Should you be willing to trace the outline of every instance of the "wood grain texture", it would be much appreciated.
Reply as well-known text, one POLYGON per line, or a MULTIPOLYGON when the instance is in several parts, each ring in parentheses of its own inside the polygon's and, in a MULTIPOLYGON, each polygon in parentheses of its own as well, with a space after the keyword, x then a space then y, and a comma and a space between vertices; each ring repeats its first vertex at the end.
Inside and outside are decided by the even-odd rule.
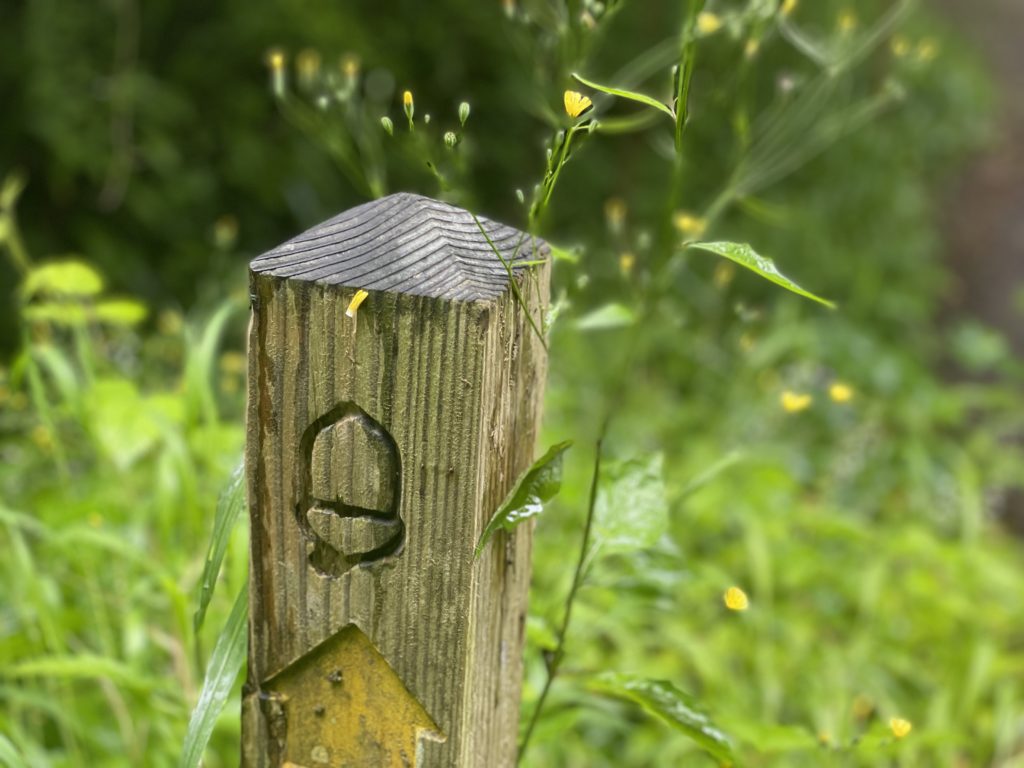
MULTIPOLYGON (((510 288, 508 272, 468 213, 436 201, 403 193, 353 209, 253 261, 251 275, 253 314, 250 332, 247 473, 252 536, 249 673, 243 705, 243 765, 255 768, 284 765, 504 766, 514 765, 532 532, 529 524, 497 537, 477 561, 472 552, 486 522, 533 456, 546 366, 545 351, 510 288), (332 649, 357 628, 393 671, 411 700, 346 698, 344 685, 294 684, 337 657, 340 678, 349 658, 332 649), (365 726, 351 737, 368 746, 364 764, 328 744, 315 744, 328 717, 365 726), (414 756, 401 738, 381 740, 382 722, 411 729, 414 756), (353 319, 344 312, 359 288, 370 292, 353 319), (419 706, 427 717, 395 723, 419 706), (338 693, 321 702, 324 689, 338 693)), ((548 301, 547 247, 509 228, 480 219, 505 261, 545 260, 513 272, 526 308, 539 326, 548 301)))

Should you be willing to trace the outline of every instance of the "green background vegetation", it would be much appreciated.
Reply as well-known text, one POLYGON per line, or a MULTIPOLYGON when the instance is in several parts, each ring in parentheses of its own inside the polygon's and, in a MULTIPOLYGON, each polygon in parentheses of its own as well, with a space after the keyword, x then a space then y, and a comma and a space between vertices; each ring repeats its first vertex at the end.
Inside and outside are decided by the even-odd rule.
MULTIPOLYGON (((9 174, 0 194, 0 341, 0 592, 0 764, 38 766, 175 765, 217 635, 247 577, 245 525, 224 533, 225 566, 200 632, 193 621, 218 496, 238 462, 243 441, 247 259, 374 192, 406 189, 440 197, 540 234, 572 256, 556 262, 553 296, 562 310, 550 333, 551 365, 543 446, 571 438, 562 490, 538 520, 524 722, 545 683, 544 651, 554 649, 574 571, 565 553, 580 548, 596 440, 608 413, 599 523, 559 668, 522 764, 570 766, 714 765, 706 739, 622 698, 621 675, 672 683, 729 738, 735 765, 1024 765, 1024 555, 997 519, 1003 497, 1021 483, 1022 368, 997 333, 968 318, 939 318, 951 278, 943 264, 938 194, 969 150, 984 143, 991 105, 988 81, 957 37, 920 8, 872 32, 891 2, 804 2, 783 19, 773 0, 707 2, 723 27, 699 37, 683 152, 675 154, 671 123, 655 111, 581 87, 570 73, 669 99, 686 3, 492 2, 287 3, 43 0, 0 8, 0 73, 6 104, 0 168, 9 174), (839 303, 831 312, 700 250, 682 250, 677 213, 706 219, 704 239, 749 242, 807 288, 839 303), (568 87, 592 96, 597 130, 580 133, 545 214, 530 221, 528 206, 545 170, 545 149, 570 124, 561 103, 568 87), (287 94, 274 97, 265 60, 275 46, 287 55, 287 94), (721 596, 734 585, 750 596, 748 611, 728 611, 721 596), (320 52, 314 76, 304 80, 295 66, 303 49, 320 52), (408 132, 400 93, 414 91, 417 130, 408 132), (902 740, 889 727, 894 716, 914 724, 902 740), (837 381, 853 390, 848 402, 829 396, 837 381), (464 128, 456 115, 461 100, 473 107, 464 128), (340 62, 359 61, 351 78, 340 62)), ((238 710, 234 698, 216 723, 205 765, 237 764, 238 710)))

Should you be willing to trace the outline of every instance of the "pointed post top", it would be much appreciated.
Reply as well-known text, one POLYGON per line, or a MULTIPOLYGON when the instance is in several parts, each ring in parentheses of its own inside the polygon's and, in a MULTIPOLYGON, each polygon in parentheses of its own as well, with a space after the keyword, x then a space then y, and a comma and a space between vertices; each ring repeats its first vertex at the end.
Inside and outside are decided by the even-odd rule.
POLYGON ((518 230, 433 199, 402 192, 355 207, 316 226, 252 260, 250 267, 254 273, 348 287, 466 301, 490 300, 503 294, 508 286, 508 266, 518 270, 528 261, 546 258, 549 249, 543 241, 518 230))

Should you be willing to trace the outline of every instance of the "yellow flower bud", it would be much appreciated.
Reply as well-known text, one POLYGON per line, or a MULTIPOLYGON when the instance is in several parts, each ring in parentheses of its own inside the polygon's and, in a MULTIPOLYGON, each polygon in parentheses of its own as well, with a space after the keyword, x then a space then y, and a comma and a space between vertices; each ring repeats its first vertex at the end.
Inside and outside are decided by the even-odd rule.
POLYGON ((913 726, 911 722, 902 718, 894 717, 889 720, 889 726, 891 731, 896 739, 901 739, 907 736, 911 731, 913 726))
POLYGON ((724 603, 729 610, 736 611, 746 611, 749 607, 749 601, 748 597, 744 591, 738 587, 732 586, 724 592, 723 599, 724 603))
POLYGON ((807 409, 811 406, 813 399, 811 395, 806 393, 799 393, 789 390, 784 390, 780 397, 780 403, 784 411, 788 413, 797 413, 807 409))

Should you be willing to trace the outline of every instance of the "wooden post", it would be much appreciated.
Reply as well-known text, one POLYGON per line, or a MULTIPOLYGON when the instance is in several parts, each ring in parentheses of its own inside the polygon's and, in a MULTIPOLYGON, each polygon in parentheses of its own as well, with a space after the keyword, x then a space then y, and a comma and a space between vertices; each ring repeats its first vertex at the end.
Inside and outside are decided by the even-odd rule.
POLYGON ((352 209, 259 257, 251 265, 252 320, 249 345, 249 395, 246 457, 251 521, 249 675, 243 702, 243 765, 252 768, 275 766, 500 767, 515 763, 531 541, 529 524, 495 538, 478 560, 472 554, 484 526, 533 456, 546 366, 546 352, 530 322, 540 326, 548 298, 547 247, 514 229, 480 218, 486 239, 470 213, 446 204, 404 192, 352 209), (541 259, 543 264, 514 267, 516 297, 505 264, 541 259), (355 311, 349 306, 361 290, 369 294, 355 311))

